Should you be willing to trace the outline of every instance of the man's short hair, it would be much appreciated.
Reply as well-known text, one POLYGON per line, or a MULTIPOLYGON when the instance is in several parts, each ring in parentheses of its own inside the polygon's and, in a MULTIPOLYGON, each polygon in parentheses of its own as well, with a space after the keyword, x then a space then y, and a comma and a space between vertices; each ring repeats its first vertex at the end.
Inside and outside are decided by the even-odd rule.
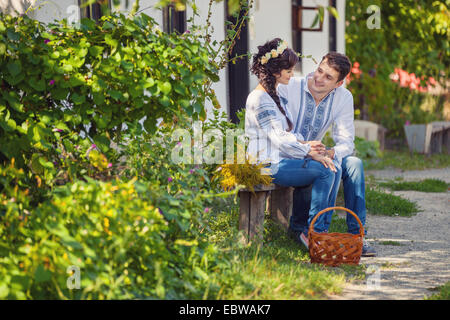
POLYGON ((334 52, 330 52, 323 57, 321 62, 326 59, 328 64, 337 71, 339 72, 338 82, 342 80, 349 74, 351 67, 351 63, 349 59, 346 55, 340 53, 334 52))

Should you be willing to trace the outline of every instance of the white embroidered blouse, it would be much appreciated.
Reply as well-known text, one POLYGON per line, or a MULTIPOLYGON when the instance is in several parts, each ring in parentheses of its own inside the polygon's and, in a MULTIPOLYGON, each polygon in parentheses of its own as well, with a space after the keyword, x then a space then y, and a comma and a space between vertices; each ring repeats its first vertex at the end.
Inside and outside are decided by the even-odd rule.
POLYGON ((332 137, 335 143, 335 159, 342 164, 342 158, 352 154, 354 150, 354 112, 353 97, 350 91, 341 86, 331 91, 317 106, 308 88, 307 82, 308 77, 292 77, 288 85, 279 85, 277 89, 280 96, 288 101, 287 107, 292 117, 294 127, 292 131, 300 141, 322 140, 330 125, 332 125, 332 137))
MULTIPOLYGON (((300 143, 297 139, 296 135, 288 131, 288 123, 285 116, 281 112, 274 101, 267 92, 260 90, 253 90, 249 95, 246 102, 245 129, 245 133, 249 140, 247 152, 253 162, 268 163, 277 163, 283 159, 288 158, 303 158, 310 152, 310 145, 300 143)), ((281 105, 292 122, 292 117, 287 109, 285 105, 287 101, 281 99, 281 105)))

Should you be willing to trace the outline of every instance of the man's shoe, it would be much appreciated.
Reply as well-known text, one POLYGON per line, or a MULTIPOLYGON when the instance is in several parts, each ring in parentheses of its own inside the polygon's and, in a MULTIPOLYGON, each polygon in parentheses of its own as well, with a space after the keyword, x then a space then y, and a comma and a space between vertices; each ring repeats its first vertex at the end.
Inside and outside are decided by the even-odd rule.
POLYGON ((306 232, 304 231, 295 231, 291 229, 289 229, 289 233, 290 237, 294 239, 298 244, 303 245, 304 245, 307 249, 309 244, 308 241, 308 236, 306 232))
POLYGON ((307 233, 305 231, 301 233, 299 237, 301 242, 306 248, 307 249, 309 249, 309 241, 307 233))
POLYGON ((374 248, 369 245, 365 240, 363 240, 362 257, 375 257, 377 254, 374 248))

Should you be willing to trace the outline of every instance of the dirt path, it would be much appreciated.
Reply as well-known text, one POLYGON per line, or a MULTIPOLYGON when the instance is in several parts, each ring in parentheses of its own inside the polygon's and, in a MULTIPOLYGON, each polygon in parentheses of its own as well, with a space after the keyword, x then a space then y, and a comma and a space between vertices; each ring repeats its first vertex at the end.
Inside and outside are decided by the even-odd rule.
MULTIPOLYGON (((450 191, 443 193, 430 193, 411 191, 396 191, 394 193, 417 203, 421 211, 412 217, 393 217, 368 215, 366 221, 369 242, 376 248, 378 256, 374 258, 361 258, 361 264, 367 265, 366 280, 355 281, 347 285, 340 296, 330 296, 331 299, 421 299, 434 293, 433 289, 450 281, 450 191), (392 241, 397 245, 386 245, 381 242, 392 241)), ((367 171, 366 176, 372 175, 377 179, 390 180, 396 177, 403 177, 405 181, 421 180, 427 178, 437 178, 450 183, 450 168, 419 171, 383 170, 367 171)))

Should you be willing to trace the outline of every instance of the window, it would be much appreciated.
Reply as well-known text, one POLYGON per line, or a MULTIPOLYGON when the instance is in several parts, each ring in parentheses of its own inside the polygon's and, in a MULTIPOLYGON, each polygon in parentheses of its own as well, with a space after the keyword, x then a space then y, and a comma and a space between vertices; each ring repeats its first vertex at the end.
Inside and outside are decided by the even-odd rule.
MULTIPOLYGON (((298 29, 293 27, 292 30, 292 35, 293 39, 292 44, 293 42, 293 48, 296 52, 303 53, 302 50, 302 31, 298 30, 298 29)), ((302 5, 302 0, 293 0, 292 3, 292 17, 293 25, 294 27, 294 22, 296 18, 297 7, 302 5)), ((298 64, 299 71, 302 72, 302 62, 300 58, 300 62, 298 64)))
POLYGON ((186 11, 177 11, 172 4, 163 8, 163 32, 170 33, 177 32, 181 34, 186 31, 186 11))
POLYGON ((89 18, 94 20, 97 21, 103 16, 105 12, 109 11, 111 9, 110 2, 109 0, 98 0, 94 3, 86 6, 86 5, 82 6, 88 2, 89 1, 85 0, 79 0, 80 12, 80 18, 89 18))
MULTIPOLYGON (((337 36, 336 23, 336 19, 330 12, 329 14, 329 51, 336 51, 337 49, 337 36)), ((330 0, 330 6, 336 8, 336 0, 330 0)))

